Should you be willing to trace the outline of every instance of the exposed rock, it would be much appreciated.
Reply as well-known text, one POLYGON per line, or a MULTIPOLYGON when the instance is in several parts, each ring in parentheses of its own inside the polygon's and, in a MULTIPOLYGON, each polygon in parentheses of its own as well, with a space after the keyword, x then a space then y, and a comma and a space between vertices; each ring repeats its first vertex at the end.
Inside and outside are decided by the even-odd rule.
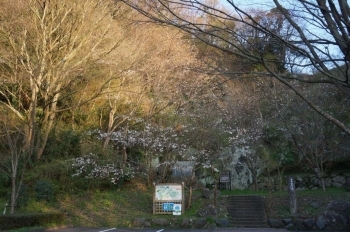
POLYGON ((268 222, 271 228, 285 228, 285 226, 281 220, 275 219, 269 219, 268 222))
POLYGON ((313 228, 316 224, 315 220, 313 219, 306 219, 305 221, 304 219, 304 224, 308 230, 314 229, 313 228))
POLYGON ((333 178, 332 179, 333 182, 344 184, 346 183, 346 181, 345 177, 341 176, 337 175, 339 176, 336 176, 333 178))
POLYGON ((151 223, 149 221, 145 221, 144 223, 144 227, 147 228, 151 227, 151 223))
POLYGON ((345 187, 349 190, 350 190, 350 177, 348 177, 346 183, 345 187))
POLYGON ((217 218, 215 221, 215 222, 218 228, 219 227, 228 227, 229 225, 229 219, 227 218, 217 218))
POLYGON ((215 216, 217 215, 217 210, 215 206, 213 205, 208 205, 198 211, 198 216, 202 217, 215 216))
POLYGON ((145 227, 144 226, 144 225, 146 221, 146 219, 144 218, 135 218, 133 222, 133 226, 139 228, 145 227))
POLYGON ((324 179, 325 187, 330 187, 332 183, 332 179, 330 178, 326 178, 324 179))
POLYGON ((191 219, 185 218, 184 218, 181 223, 180 226, 183 228, 189 228, 191 224, 191 219))
MULTIPOLYGON (((202 192, 202 196, 207 199, 214 199, 215 191, 216 190, 203 189, 202 192)), ((219 190, 217 190, 216 193, 216 198, 219 198, 220 196, 221 195, 219 190)))
POLYGON ((338 188, 342 188, 343 186, 343 184, 336 182, 332 182, 332 186, 338 188))
POLYGON ((306 230, 307 228, 304 223, 304 220, 302 219, 295 219, 294 218, 293 223, 295 226, 297 230, 306 230))
POLYGON ((203 227, 202 229, 204 229, 212 231, 217 228, 216 224, 213 222, 209 223, 206 223, 203 227))
MULTIPOLYGON (((308 176, 296 176, 295 179, 296 181, 295 186, 297 190, 318 189, 321 187, 321 183, 319 179, 314 175, 310 175, 308 176)), ((348 185, 350 190, 350 183, 349 176, 350 174, 343 174, 341 175, 338 173, 334 174, 332 174, 328 176, 325 176, 324 181, 325 187, 334 187, 341 188, 348 185)), ((271 177, 270 179, 266 177, 260 177, 258 180, 258 185, 259 189, 267 189, 269 184, 276 182, 277 183, 274 178, 276 177, 271 177)), ((277 184, 272 184, 270 187, 275 190, 279 190, 279 185, 277 184)), ((286 189, 286 184, 282 185, 282 189, 286 189)))
POLYGON ((317 208, 321 207, 321 203, 314 201, 310 203, 311 206, 315 208, 317 208))
POLYGON ((194 227, 197 229, 202 229, 206 224, 206 219, 204 218, 198 218, 200 219, 196 219, 194 223, 194 227))
POLYGON ((157 219, 152 219, 152 224, 156 226, 168 226, 170 225, 168 220, 163 218, 158 218, 160 219, 155 218, 157 219))
POLYGON ((176 218, 171 218, 170 220, 170 224, 171 228, 178 228, 179 226, 179 220, 176 218))
POLYGON ((294 230, 295 229, 295 225, 293 223, 291 223, 289 224, 285 227, 287 230, 294 230))
POLYGON ((323 216, 319 216, 317 220, 316 221, 316 225, 317 229, 322 230, 326 227, 325 220, 323 216))
POLYGON ((293 223, 292 219, 282 219, 282 221, 285 226, 290 224, 293 223))
POLYGON ((319 182, 318 178, 314 177, 311 177, 310 180, 310 182, 312 185, 319 186, 319 182))
POLYGON ((334 230, 341 230, 350 231, 350 202, 346 202, 341 200, 333 200, 328 206, 326 211, 324 213, 324 218, 329 229, 334 230))

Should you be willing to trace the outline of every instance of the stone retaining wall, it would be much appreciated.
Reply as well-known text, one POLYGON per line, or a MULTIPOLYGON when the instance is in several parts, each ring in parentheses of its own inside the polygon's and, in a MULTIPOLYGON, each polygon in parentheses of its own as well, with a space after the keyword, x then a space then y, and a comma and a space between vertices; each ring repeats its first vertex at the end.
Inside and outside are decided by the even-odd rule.
POLYGON ((326 211, 321 215, 316 218, 304 219, 299 218, 275 219, 269 219, 268 221, 271 228, 285 228, 289 230, 319 230, 342 231, 350 231, 350 203, 342 200, 335 200, 330 202, 328 206, 326 211))
MULTIPOLYGON (((314 175, 295 175, 296 185, 296 189, 298 190, 317 189, 322 187, 318 178, 314 175)), ((333 174, 329 175, 324 178, 325 186, 326 188, 329 187, 343 188, 344 187, 350 188, 350 173, 338 174, 333 174)), ((279 177, 274 176, 270 179, 266 177, 260 177, 258 180, 258 188, 261 190, 265 190, 269 189, 269 185, 271 190, 279 190, 279 177)), ((287 190, 286 178, 285 177, 283 182, 282 180, 282 189, 287 190)), ((253 188, 253 186, 250 187, 253 188)))
POLYGON ((229 224, 229 222, 228 218, 211 218, 210 220, 206 218, 195 218, 197 219, 185 218, 169 217, 167 218, 157 218, 151 219, 139 218, 135 218, 133 222, 133 227, 138 228, 150 228, 148 227, 157 228, 174 228, 197 229, 207 229, 212 230, 219 227, 224 228, 228 228, 229 224))
MULTIPOLYGON (((271 228, 285 228, 289 230, 320 230, 343 231, 350 231, 350 203, 342 200, 335 200, 330 202, 325 212, 316 218, 303 219, 298 217, 279 219, 268 218, 268 223, 271 228)), ((150 219, 140 218, 135 218, 133 222, 133 227, 138 228, 175 228, 198 229, 207 229, 212 230, 216 228, 229 228, 230 225, 228 217, 216 217, 214 216, 198 218, 181 218, 169 215, 162 218, 154 218, 150 219)))

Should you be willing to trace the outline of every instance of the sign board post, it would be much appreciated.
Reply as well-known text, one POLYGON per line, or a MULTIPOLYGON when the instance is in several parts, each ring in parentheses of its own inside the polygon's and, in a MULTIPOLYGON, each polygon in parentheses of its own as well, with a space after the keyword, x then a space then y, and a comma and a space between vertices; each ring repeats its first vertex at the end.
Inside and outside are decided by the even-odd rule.
POLYGON ((297 201, 295 185, 295 179, 293 177, 289 176, 288 178, 288 182, 289 198, 290 211, 291 215, 295 215, 297 212, 297 201))
POLYGON ((153 200, 153 214, 166 214, 181 215, 181 213, 184 213, 185 204, 184 189, 184 183, 178 184, 174 183, 156 184, 154 182, 155 190, 153 200))

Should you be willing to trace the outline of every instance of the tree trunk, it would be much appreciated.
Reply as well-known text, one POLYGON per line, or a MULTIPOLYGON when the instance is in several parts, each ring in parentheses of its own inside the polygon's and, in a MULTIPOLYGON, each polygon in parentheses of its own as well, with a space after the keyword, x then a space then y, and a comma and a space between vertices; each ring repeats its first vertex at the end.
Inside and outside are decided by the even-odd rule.
POLYGON ((259 189, 258 185, 258 181, 256 177, 254 181, 255 191, 258 191, 259 189))
POLYGON ((254 181, 254 187, 255 191, 258 191, 258 186, 257 175, 256 171, 253 170, 251 173, 252 173, 253 183, 254 181))
POLYGON ((151 185, 152 181, 153 172, 152 167, 152 157, 150 154, 149 157, 150 155, 149 160, 148 173, 147 177, 148 175, 147 181, 148 185, 151 185))
POLYGON ((279 181, 279 191, 281 192, 282 191, 283 181, 283 173, 285 168, 282 168, 282 171, 279 167, 278 169, 279 181))
MULTIPOLYGON (((40 160, 42 157, 44 150, 46 146, 49 135, 50 132, 53 126, 54 119, 54 116, 50 116, 50 117, 49 121, 44 130, 44 134, 43 136, 40 144, 38 144, 39 148, 36 154, 38 160, 40 160)), ((39 138, 39 135, 38 136, 39 138)))
POLYGON ((193 192, 193 188, 191 184, 189 187, 189 192, 187 205, 187 209, 189 209, 191 207, 193 192))
POLYGON ((124 169, 126 165, 127 159, 127 150, 125 144, 123 145, 122 156, 122 169, 124 169))
POLYGON ((195 168, 193 168, 192 171, 191 178, 189 182, 189 194, 188 199, 187 208, 190 208, 192 202, 193 190, 193 186, 195 182, 194 180, 195 178, 195 168))
POLYGON ((320 184, 324 193, 326 190, 325 185, 325 181, 323 177, 322 177, 319 179, 320 183, 320 184))
POLYGON ((27 120, 26 124, 25 135, 24 151, 31 155, 32 155, 33 151, 35 138, 36 130, 36 122, 37 106, 37 102, 38 88, 34 82, 35 81, 31 80, 31 89, 32 87, 31 101, 26 120, 27 120))
POLYGON ((17 191, 16 184, 16 176, 14 173, 11 178, 12 186, 10 207, 10 214, 14 214, 15 210, 16 200, 16 189, 17 191))
POLYGON ((104 142, 103 147, 103 148, 107 148, 110 140, 111 139, 111 135, 113 132, 113 126, 114 122, 115 112, 114 108, 111 105, 111 109, 109 113, 109 117, 107 131, 107 135, 104 142))
POLYGON ((214 187, 214 206, 216 209, 217 205, 217 183, 215 180, 214 187))
MULTIPOLYGON (((56 88, 57 95, 56 93, 54 97, 53 96, 52 102, 44 111, 44 119, 43 119, 41 131, 38 131, 38 137, 37 139, 39 143, 38 145, 37 158, 39 161, 42 157, 43 153, 46 146, 49 135, 53 126, 54 120, 56 115, 57 105, 58 100, 60 96, 59 92, 61 88, 59 84, 56 88), (43 133, 43 137, 40 136, 41 132, 43 133)), ((48 98, 46 98, 45 101, 48 102, 48 98)))

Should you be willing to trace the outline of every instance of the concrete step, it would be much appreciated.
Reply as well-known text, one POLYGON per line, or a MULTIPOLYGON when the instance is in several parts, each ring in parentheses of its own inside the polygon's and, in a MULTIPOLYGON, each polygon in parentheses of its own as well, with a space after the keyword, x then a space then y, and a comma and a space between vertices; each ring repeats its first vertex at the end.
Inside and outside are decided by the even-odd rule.
POLYGON ((230 222, 230 226, 236 228, 268 228, 269 226, 267 220, 267 218, 263 200, 263 198, 259 196, 229 196, 228 199, 228 213, 230 222))

